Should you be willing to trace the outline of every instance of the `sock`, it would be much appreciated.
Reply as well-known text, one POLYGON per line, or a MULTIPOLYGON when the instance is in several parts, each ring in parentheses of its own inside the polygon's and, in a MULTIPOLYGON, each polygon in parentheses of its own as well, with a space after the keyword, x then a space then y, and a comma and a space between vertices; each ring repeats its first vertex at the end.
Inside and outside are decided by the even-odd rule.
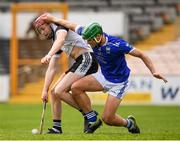
POLYGON ((61 129, 61 120, 53 120, 53 128, 54 128, 60 131, 61 129))
POLYGON ((89 121, 87 122, 95 122, 97 120, 97 116, 95 112, 93 111, 87 113, 83 116, 89 121))
POLYGON ((126 118, 127 124, 126 126, 129 130, 131 128, 132 124, 131 120, 127 119, 126 118))
POLYGON ((82 110, 82 109, 79 110, 83 116, 85 121, 87 121, 87 118, 85 114, 82 110))

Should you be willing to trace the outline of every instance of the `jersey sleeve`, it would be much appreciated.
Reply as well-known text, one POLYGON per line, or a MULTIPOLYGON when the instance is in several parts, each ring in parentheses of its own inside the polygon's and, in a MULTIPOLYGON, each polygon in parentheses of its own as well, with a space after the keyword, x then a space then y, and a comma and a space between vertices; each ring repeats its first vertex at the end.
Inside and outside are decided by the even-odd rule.
POLYGON ((80 25, 79 25, 75 28, 75 32, 80 35, 82 35, 82 30, 83 32, 84 27, 80 25))
POLYGON ((60 25, 59 24, 55 30, 55 34, 56 33, 61 30, 63 30, 67 32, 69 31, 69 29, 63 26, 60 25))
POLYGON ((54 42, 56 40, 58 31, 62 31, 67 32, 69 31, 69 29, 63 26, 59 25, 54 25, 56 26, 52 26, 53 32, 53 36, 52 41, 54 42))
POLYGON ((120 40, 119 45, 119 50, 123 53, 127 54, 134 50, 135 48, 130 44, 124 40, 120 40))
POLYGON ((60 55, 60 54, 64 51, 60 50, 59 51, 55 53, 55 57, 59 57, 60 55))

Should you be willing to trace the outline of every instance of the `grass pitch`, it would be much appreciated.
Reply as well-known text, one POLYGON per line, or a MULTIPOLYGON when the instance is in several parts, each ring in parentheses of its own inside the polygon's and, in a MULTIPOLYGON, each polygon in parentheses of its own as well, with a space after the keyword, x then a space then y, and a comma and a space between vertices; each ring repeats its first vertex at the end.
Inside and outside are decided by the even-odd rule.
MULTIPOLYGON (((125 128, 121 127, 115 127, 104 125, 100 128, 93 134, 89 135, 83 134, 83 119, 80 113, 67 105, 63 104, 63 113, 62 122, 63 134, 59 135, 32 135, 31 130, 34 128, 39 128, 40 121, 42 110, 42 105, 40 104, 35 105, 29 104, 0 104, 0 140, 180 140, 180 106, 121 106, 118 111, 121 116, 126 117, 131 114, 135 116, 139 125, 141 130, 141 134, 137 135, 130 134, 125 128)), ((50 108, 50 105, 48 104, 46 109, 45 120, 44 133, 52 124, 50 108)), ((103 110, 103 106, 94 106, 93 108, 97 110, 101 114, 103 110)))

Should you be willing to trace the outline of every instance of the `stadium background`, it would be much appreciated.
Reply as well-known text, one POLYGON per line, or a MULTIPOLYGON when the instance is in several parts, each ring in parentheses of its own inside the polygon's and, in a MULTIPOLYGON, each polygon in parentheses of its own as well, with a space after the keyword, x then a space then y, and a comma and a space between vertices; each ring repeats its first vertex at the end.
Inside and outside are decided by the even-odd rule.
MULTIPOLYGON (((179 110, 180 100, 180 0, 89 0, 35 0, 1 0, 0 3, 0 91, 0 101, 1 111, 0 115, 4 114, 3 105, 33 104, 40 104, 41 102, 40 96, 44 80, 44 77, 47 66, 41 65, 40 60, 48 51, 51 46, 51 42, 38 40, 32 31, 28 34, 28 28, 31 27, 31 23, 34 18, 42 12, 46 11, 50 12, 56 16, 61 18, 65 18, 69 20, 83 25, 93 21, 98 21, 103 27, 105 32, 117 36, 124 38, 136 47, 143 50, 153 61, 157 70, 167 77, 169 82, 165 84, 161 81, 153 78, 149 71, 141 61, 127 55, 128 66, 132 69, 131 82, 131 86, 123 101, 123 105, 149 105, 160 105, 165 108, 170 105, 170 106, 175 105, 174 110, 179 110)), ((89 94, 94 105, 104 104, 107 95, 100 92, 89 94)), ((68 61, 65 55, 62 55, 59 62, 59 73, 56 78, 72 63, 68 61)), ((0 130, 0 135, 4 132, 0 130)))

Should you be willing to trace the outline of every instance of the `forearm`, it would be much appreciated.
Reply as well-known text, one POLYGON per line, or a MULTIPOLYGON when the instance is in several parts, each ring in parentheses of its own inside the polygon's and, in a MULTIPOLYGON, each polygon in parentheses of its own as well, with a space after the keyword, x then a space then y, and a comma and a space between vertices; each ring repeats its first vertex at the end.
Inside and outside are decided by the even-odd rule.
POLYGON ((53 45, 48 53, 48 55, 52 57, 52 56, 58 52, 60 50, 64 43, 64 40, 60 40, 62 41, 55 41, 53 45))
POLYGON ((153 75, 154 72, 155 74, 155 68, 151 60, 148 56, 138 49, 134 48, 129 54, 135 57, 137 57, 141 59, 153 75))
POLYGON ((43 14, 39 17, 36 19, 36 22, 37 24, 42 22, 42 20, 43 20, 48 23, 52 23, 59 24, 65 27, 74 31, 75 31, 75 30, 77 26, 77 24, 63 19, 60 19, 54 16, 49 13, 44 13, 46 14, 43 14))
POLYGON ((144 54, 144 53, 137 49, 135 49, 129 53, 130 55, 140 58, 148 68, 154 77, 159 78, 157 79, 162 79, 166 84, 167 81, 162 75, 157 72, 156 71, 154 66, 150 58, 144 54))
POLYGON ((67 28, 73 30, 71 31, 75 31, 75 30, 77 26, 77 24, 63 19, 54 18, 53 22, 56 22, 54 23, 59 24, 67 28))
POLYGON ((44 85, 43 90, 44 91, 48 92, 49 90, 49 88, 54 78, 56 71, 55 69, 49 69, 48 67, 48 70, 46 72, 44 85))
POLYGON ((145 55, 144 54, 141 58, 144 63, 153 75, 154 72, 155 74, 155 70, 156 71, 151 59, 147 56, 145 55))

